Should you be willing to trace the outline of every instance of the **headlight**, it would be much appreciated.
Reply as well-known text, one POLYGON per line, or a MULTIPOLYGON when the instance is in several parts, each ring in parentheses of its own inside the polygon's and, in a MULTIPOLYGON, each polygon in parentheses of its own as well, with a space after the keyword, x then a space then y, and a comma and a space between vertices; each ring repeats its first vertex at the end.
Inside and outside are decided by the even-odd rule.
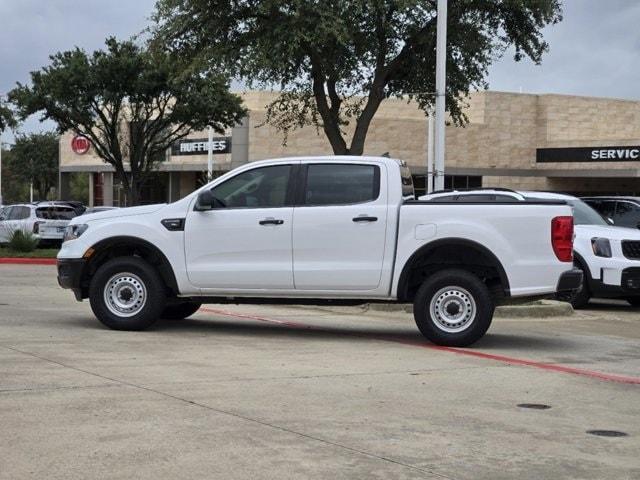
POLYGON ((73 225, 68 225, 65 229, 63 240, 62 242, 76 239, 79 237, 87 230, 88 226, 87 224, 77 224, 73 225))
POLYGON ((596 237, 591 239, 593 254, 600 257, 611 258, 612 256, 612 252, 610 243, 609 239, 596 237))

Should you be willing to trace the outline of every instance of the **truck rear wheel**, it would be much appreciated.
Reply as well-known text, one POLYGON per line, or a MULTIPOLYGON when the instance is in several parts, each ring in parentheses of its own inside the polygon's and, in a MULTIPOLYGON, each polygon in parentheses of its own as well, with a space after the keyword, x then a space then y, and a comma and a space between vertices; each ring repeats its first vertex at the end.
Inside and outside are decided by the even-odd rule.
POLYGON ((153 267, 144 260, 138 257, 117 257, 106 262, 98 268, 91 281, 89 294, 90 304, 93 311, 98 320, 111 329, 120 330, 143 330, 155 322, 160 316, 165 306, 165 289, 160 277, 153 267))
POLYGON ((465 270, 449 269, 438 272, 427 278, 418 291, 414 300, 414 318, 419 329, 426 338, 437 345, 463 347, 471 345, 482 337, 491 325, 495 306, 487 286, 475 275, 465 270))
POLYGON ((174 320, 179 320, 184 319, 192 315, 198 311, 202 304, 198 302, 182 302, 184 303, 179 303, 167 305, 161 315, 161 318, 165 319, 174 320))

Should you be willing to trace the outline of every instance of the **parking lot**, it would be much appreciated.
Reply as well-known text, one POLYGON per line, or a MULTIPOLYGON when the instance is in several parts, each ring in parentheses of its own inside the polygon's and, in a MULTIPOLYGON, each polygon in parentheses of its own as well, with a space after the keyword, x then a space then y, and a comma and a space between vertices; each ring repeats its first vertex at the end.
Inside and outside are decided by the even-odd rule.
POLYGON ((87 302, 76 303, 70 292, 57 288, 54 266, 0 265, 0 478, 108 478, 112 479, 209 478, 426 478, 467 479, 640 478, 640 312, 618 302, 601 303, 567 318, 497 318, 487 336, 471 349, 436 348, 422 340, 409 314, 364 311, 357 308, 330 309, 293 307, 208 306, 186 321, 161 321, 148 332, 118 332, 105 329, 94 319, 87 302), (587 432, 595 430, 615 431, 627 436, 598 436, 587 432))

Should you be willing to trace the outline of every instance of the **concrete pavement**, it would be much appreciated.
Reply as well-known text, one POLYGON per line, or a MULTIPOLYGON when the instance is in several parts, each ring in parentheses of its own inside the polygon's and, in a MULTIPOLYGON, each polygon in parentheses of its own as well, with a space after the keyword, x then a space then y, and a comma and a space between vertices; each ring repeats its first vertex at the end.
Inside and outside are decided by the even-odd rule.
POLYGON ((536 479, 545 478, 640 479, 640 384, 603 380, 608 375, 640 380, 640 312, 620 303, 599 304, 564 319, 497 318, 487 336, 470 351, 484 356, 432 348, 419 335, 409 314, 386 312, 362 312, 354 308, 332 313, 319 308, 242 306, 209 306, 187 321, 162 321, 145 333, 107 331, 93 318, 87 302, 77 303, 69 292, 57 288, 54 266, 0 266, 0 478, 88 478, 131 479, 195 478, 282 479, 319 478, 536 479), (622 431, 626 437, 606 438, 585 433, 594 429, 622 431), (525 403, 550 405, 546 410, 520 408, 525 403), (582 374, 553 370, 558 365, 588 373, 582 374), (514 365, 509 359, 525 361, 514 365))

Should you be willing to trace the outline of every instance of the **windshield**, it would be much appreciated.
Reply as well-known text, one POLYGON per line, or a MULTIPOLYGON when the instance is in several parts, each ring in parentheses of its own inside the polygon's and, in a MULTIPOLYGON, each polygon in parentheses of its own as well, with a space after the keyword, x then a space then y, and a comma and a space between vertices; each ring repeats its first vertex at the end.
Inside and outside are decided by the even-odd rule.
POLYGON ((36 216, 39 218, 49 220, 70 220, 76 216, 76 213, 74 209, 68 207, 52 206, 42 207, 36 209, 36 216))
POLYGON ((581 200, 569 200, 567 203, 573 207, 574 213, 574 224, 579 225, 594 225, 607 226, 608 224, 598 212, 581 200))

